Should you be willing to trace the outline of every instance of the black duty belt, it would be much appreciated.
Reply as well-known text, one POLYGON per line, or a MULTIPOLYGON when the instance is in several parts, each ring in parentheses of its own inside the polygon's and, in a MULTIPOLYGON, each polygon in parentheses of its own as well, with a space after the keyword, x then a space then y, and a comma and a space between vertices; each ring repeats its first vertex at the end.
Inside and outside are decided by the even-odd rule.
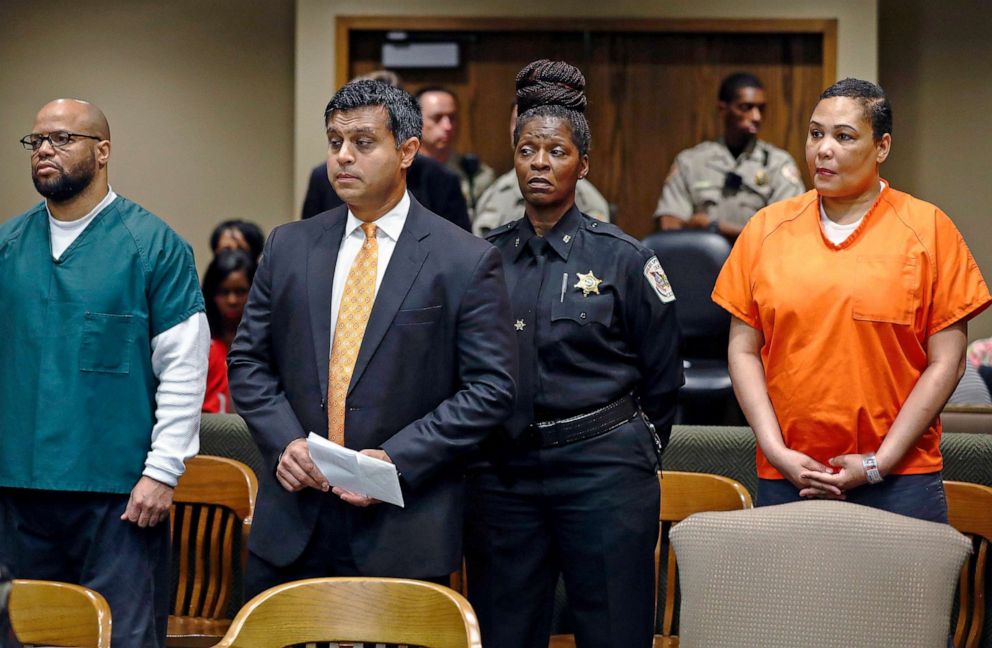
POLYGON ((528 428, 527 435, 538 447, 547 448, 561 446, 602 435, 639 416, 640 410, 636 400, 629 394, 607 405, 592 411, 561 419, 533 423, 528 428))

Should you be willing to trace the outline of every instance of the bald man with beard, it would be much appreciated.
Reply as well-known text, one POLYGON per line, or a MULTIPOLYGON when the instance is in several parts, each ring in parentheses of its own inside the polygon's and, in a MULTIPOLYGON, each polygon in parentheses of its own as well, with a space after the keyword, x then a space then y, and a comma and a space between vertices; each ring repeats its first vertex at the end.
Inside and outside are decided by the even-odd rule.
POLYGON ((0 536, 0 562, 9 565, 15 577, 73 582, 99 591, 111 605, 113 646, 164 646, 169 604, 169 508, 186 459, 198 452, 199 410, 203 398, 209 343, 208 327, 190 246, 160 219, 112 190, 107 179, 111 144, 108 120, 96 106, 73 98, 48 102, 37 115, 32 131, 20 141, 31 156, 32 181, 44 201, 0 226, 0 300, 6 313, 0 320, 0 536))

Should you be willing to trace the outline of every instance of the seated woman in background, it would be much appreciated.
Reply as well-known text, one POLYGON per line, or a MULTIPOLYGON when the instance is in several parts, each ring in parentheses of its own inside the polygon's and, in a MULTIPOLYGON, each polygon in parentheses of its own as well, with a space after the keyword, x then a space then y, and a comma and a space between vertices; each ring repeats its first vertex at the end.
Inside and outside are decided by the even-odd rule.
POLYGON ((211 249, 215 255, 225 249, 239 249, 248 253, 256 263, 261 255, 264 244, 264 235, 261 229, 254 223, 242 220, 227 220, 216 226, 211 235, 210 240, 211 249))
POLYGON ((758 506, 809 498, 842 499, 932 521, 947 522, 940 449, 941 424, 937 416, 963 373, 968 320, 984 310, 992 299, 976 263, 955 226, 939 208, 894 189, 879 178, 879 168, 889 154, 892 138, 890 103, 879 86, 865 81, 846 79, 823 91, 809 122, 805 158, 816 190, 763 208, 745 227, 716 283, 712 298, 732 314, 728 357, 736 395, 757 438, 758 506))
POLYGON ((224 249, 212 260, 205 273, 202 287, 211 337, 206 390, 202 411, 216 413, 229 413, 234 411, 229 392, 226 359, 229 347, 240 323, 256 268, 255 260, 247 253, 239 249, 224 249))

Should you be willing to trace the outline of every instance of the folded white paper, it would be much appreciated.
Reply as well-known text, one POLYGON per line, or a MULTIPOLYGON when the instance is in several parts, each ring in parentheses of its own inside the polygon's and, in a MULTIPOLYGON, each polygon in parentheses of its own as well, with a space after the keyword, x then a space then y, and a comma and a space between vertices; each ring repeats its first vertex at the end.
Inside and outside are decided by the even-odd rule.
POLYGON ((365 455, 332 442, 311 432, 307 439, 309 451, 314 462, 332 486, 336 486, 401 507, 405 507, 396 468, 393 464, 365 455))

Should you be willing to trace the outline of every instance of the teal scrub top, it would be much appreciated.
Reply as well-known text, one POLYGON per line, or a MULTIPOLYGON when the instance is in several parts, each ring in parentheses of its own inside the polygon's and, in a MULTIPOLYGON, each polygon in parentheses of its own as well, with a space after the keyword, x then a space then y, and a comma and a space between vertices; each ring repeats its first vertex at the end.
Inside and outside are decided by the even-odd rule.
POLYGON ((98 214, 57 261, 52 258, 48 214, 44 202, 0 227, 0 425, 0 487, 116 493, 129 493, 141 475, 150 446, 158 382, 152 371, 150 339, 205 309, 190 246, 159 218, 120 196, 98 214))

